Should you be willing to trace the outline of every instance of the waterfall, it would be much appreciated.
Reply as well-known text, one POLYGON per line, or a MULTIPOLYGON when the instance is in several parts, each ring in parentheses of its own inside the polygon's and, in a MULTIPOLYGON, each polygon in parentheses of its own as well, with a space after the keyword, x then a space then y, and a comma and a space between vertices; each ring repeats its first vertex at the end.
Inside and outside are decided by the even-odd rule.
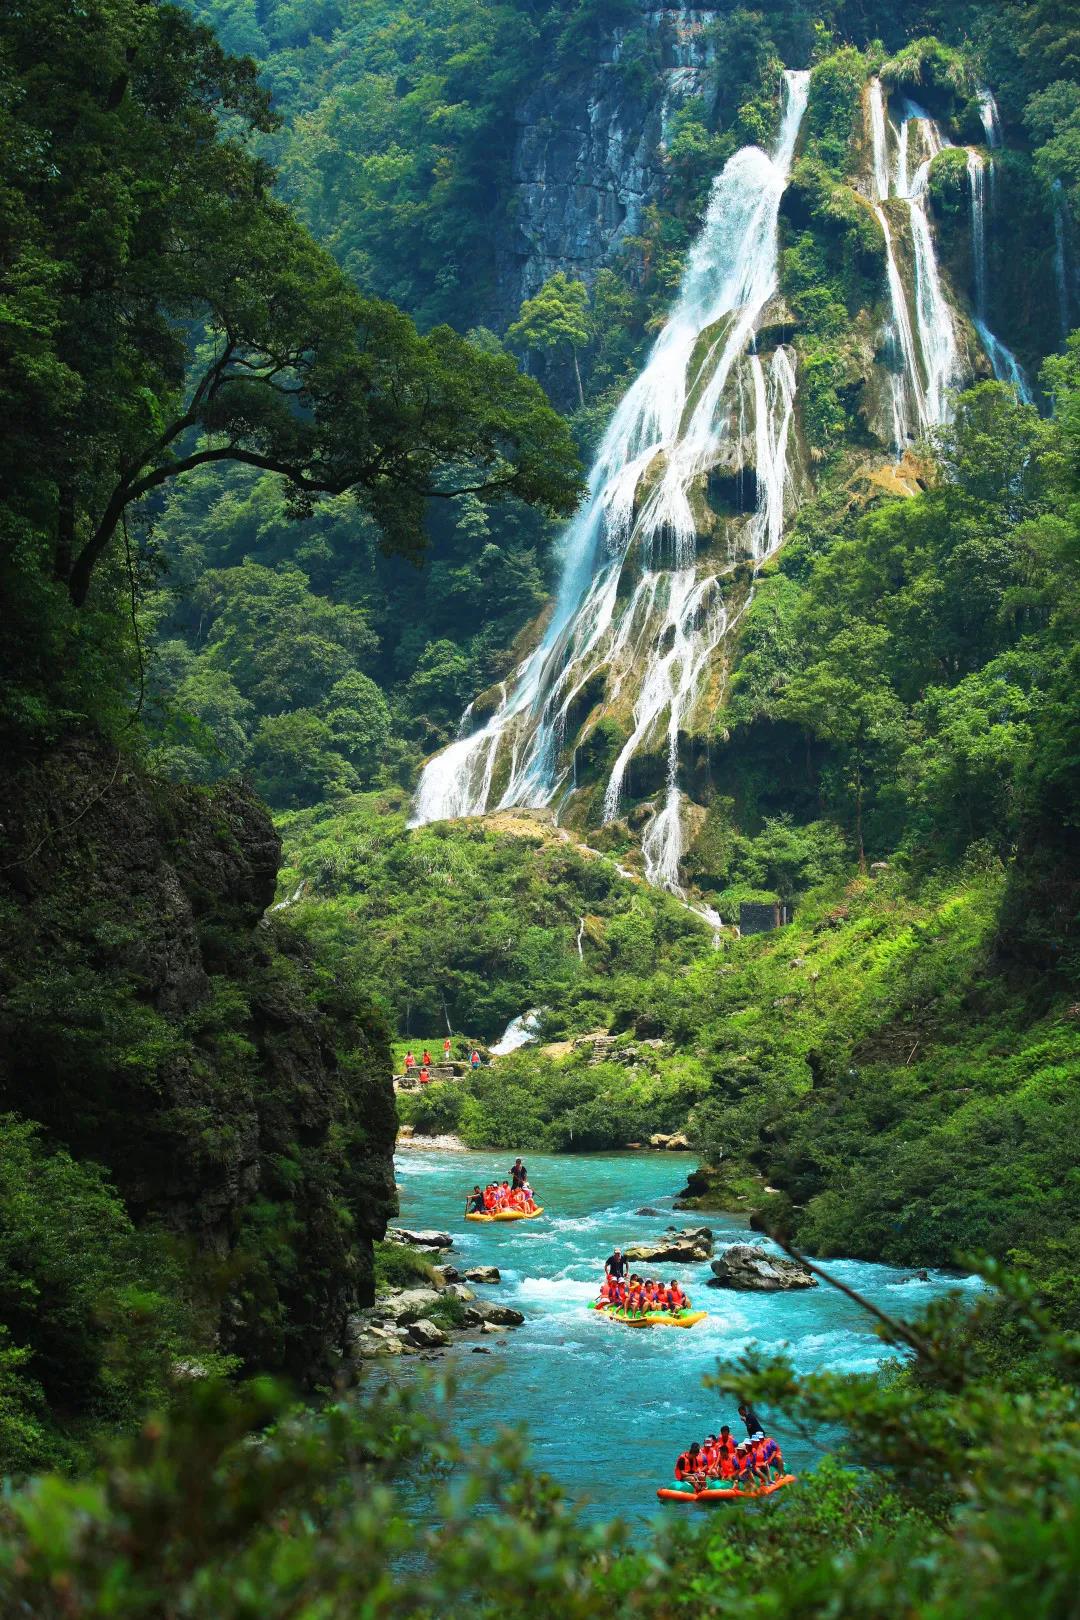
POLYGON ((956 338, 952 312, 943 291, 927 209, 929 175, 932 162, 945 143, 936 124, 923 111, 912 104, 904 121, 905 134, 913 121, 919 124, 928 153, 916 171, 907 193, 915 261, 915 306, 925 371, 926 413, 931 424, 943 423, 951 413, 949 394, 957 379, 958 361, 956 338))
POLYGON ((967 154, 967 168, 971 213, 971 231, 974 299, 976 314, 985 320, 987 274, 985 216, 985 189, 986 173, 984 161, 980 153, 970 148, 967 154))
POLYGON ((991 149, 1000 147, 1002 143, 1000 117, 996 101, 991 90, 987 87, 982 87, 977 92, 980 116, 986 140, 986 145, 991 149))
POLYGON ((642 840, 648 879, 678 892, 682 841, 678 763, 679 734, 700 699, 716 647, 732 624, 716 569, 697 562, 699 520, 695 515, 709 473, 726 453, 740 477, 751 443, 756 497, 733 545, 759 563, 779 546, 792 488, 787 462, 795 392, 795 364, 790 350, 779 346, 768 362, 749 350, 764 307, 777 289, 777 215, 807 100, 809 74, 787 71, 781 125, 773 156, 749 146, 734 154, 715 181, 703 227, 689 254, 677 299, 643 369, 619 402, 590 471, 586 501, 559 540, 561 571, 553 612, 542 640, 506 684, 498 707, 482 728, 452 744, 425 766, 415 801, 413 823, 481 813, 493 807, 552 804, 571 776, 560 756, 567 733, 584 719, 571 713, 579 699, 592 703, 595 678, 602 678, 609 712, 625 686, 634 689, 626 735, 602 794, 605 820, 617 815, 630 763, 645 743, 662 745, 667 791, 642 840))
POLYGON ((986 237, 986 165, 980 152, 969 148, 967 158, 967 170, 970 194, 974 306, 974 323, 996 378, 1013 386, 1022 403, 1031 403, 1033 396, 1022 367, 1014 354, 990 329, 987 318, 987 287, 988 283, 986 237))
MULTIPOLYGON (((887 282, 891 312, 887 334, 895 357, 901 364, 889 369, 894 448, 899 455, 909 440, 928 425, 925 399, 917 349, 905 290, 899 271, 890 223, 881 204, 889 198, 891 188, 887 123, 881 81, 875 77, 870 84, 869 98, 871 121, 874 187, 876 196, 874 211, 883 234, 886 252, 887 282)), ((897 138, 897 186, 906 189, 907 152, 906 127, 897 138)))

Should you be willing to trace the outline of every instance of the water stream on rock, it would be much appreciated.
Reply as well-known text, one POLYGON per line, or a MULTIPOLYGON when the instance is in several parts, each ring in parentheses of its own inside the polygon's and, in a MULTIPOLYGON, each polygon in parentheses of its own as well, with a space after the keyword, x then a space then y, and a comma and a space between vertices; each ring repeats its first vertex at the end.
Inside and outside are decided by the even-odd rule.
MULTIPOLYGON (((688 1156, 652 1154, 558 1156, 526 1154, 530 1179, 547 1213, 537 1221, 496 1227, 470 1224, 462 1218, 465 1190, 506 1172, 513 1155, 409 1149, 396 1158, 403 1226, 445 1229, 455 1236, 451 1260, 459 1267, 494 1263, 502 1270, 503 1286, 475 1289, 480 1297, 516 1306, 527 1316, 525 1327, 477 1342, 492 1353, 477 1356, 467 1340, 448 1351, 462 1384, 454 1418, 460 1433, 490 1442, 501 1425, 527 1425, 535 1464, 586 1501, 587 1516, 644 1519, 656 1513, 655 1488, 669 1481, 675 1455, 689 1441, 738 1420, 730 1405, 701 1387, 701 1377, 754 1341, 771 1350, 787 1345, 797 1370, 869 1371, 888 1353, 872 1332, 870 1319, 842 1295, 824 1286, 796 1293, 755 1295, 707 1288, 708 1265, 655 1266, 647 1270, 680 1277, 710 1317, 691 1330, 621 1328, 588 1309, 604 1260, 614 1246, 659 1238, 668 1224, 712 1226, 718 1251, 734 1242, 767 1243, 732 1215, 673 1214, 671 1205, 694 1161, 688 1156), (643 1205, 661 1214, 637 1215, 643 1205)), ((913 1314, 950 1287, 971 1291, 981 1285, 931 1272, 928 1283, 884 1265, 842 1260, 829 1263, 836 1275, 893 1314, 913 1314)), ((764 1413, 795 1471, 814 1465, 820 1451, 764 1413)))

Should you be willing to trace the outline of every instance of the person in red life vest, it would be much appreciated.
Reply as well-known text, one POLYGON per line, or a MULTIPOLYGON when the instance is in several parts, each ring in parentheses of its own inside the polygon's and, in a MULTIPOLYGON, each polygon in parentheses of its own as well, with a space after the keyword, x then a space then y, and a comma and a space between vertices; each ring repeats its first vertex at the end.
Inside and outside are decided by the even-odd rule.
POLYGON ((628 1289, 626 1310, 630 1316, 637 1316, 643 1315, 644 1301, 644 1294, 640 1280, 632 1280, 628 1289))
POLYGON ((415 1057, 411 1050, 407 1052, 404 1061, 404 1072, 408 1073, 408 1070, 416 1066, 415 1057))
POLYGON ((756 1445, 756 1463, 766 1482, 773 1477, 780 1478, 784 1473, 784 1464, 780 1447, 774 1438, 763 1435, 756 1445))
POLYGON ((472 1049, 470 1056, 470 1067, 475 1070, 479 1068, 481 1061, 478 1049, 472 1049))
POLYGON ((679 1455, 675 1464, 675 1480, 681 1484, 689 1484, 695 1491, 701 1488, 704 1478, 700 1454, 701 1448, 698 1442, 693 1442, 688 1449, 679 1455))
POLYGON ((430 1081, 430 1070, 426 1063, 420 1067, 419 1082, 422 1085, 427 1085, 430 1081))
POLYGON ((599 1301, 605 1305, 610 1305, 612 1301, 612 1283, 609 1277, 605 1276, 599 1288, 599 1301))
POLYGON ((733 1460, 736 1452, 736 1443, 728 1425, 723 1425, 717 1438, 717 1450, 718 1460, 725 1456, 733 1460))
POLYGON ((718 1440, 717 1451, 717 1472, 721 1481, 726 1485, 732 1485, 737 1481, 741 1465, 738 1459, 736 1447, 733 1441, 726 1449, 718 1440))
POLYGON ((670 1283, 666 1292, 666 1300, 668 1309, 677 1314, 689 1308, 690 1302, 689 1297, 684 1293, 676 1279, 671 1279, 670 1283))
POLYGON ((701 1452, 702 1467, 707 1477, 714 1475, 718 1466, 718 1459, 716 1449, 716 1435, 709 1435, 702 1445, 701 1452))
POLYGON ((496 1206, 495 1197, 495 1189, 494 1184, 490 1183, 486 1186, 484 1193, 484 1200, 485 1210, 489 1213, 493 1212, 496 1206))
POLYGON ((422 1064, 430 1069, 433 1063, 430 1051, 425 1048, 421 1060, 422 1064))
POLYGON ((448 1036, 443 1043, 443 1055, 444 1063, 449 1063, 451 1059, 451 1041, 448 1036))

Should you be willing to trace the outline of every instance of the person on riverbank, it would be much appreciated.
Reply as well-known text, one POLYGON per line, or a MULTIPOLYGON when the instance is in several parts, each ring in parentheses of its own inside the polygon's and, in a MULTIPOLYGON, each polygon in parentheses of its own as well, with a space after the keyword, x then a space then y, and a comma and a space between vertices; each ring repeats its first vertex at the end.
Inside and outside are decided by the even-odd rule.
POLYGON ((444 1063, 449 1064, 451 1060, 452 1052, 451 1040, 449 1036, 443 1041, 443 1059, 444 1063))
POLYGON ((470 1055, 470 1066, 474 1071, 480 1067, 481 1060, 479 1050, 473 1049, 470 1055))
POLYGON ((407 1052, 404 1061, 403 1072, 407 1074, 409 1070, 416 1067, 416 1061, 414 1055, 411 1050, 407 1052))
POLYGON ((425 1048, 421 1060, 422 1066, 426 1067, 430 1070, 433 1064, 433 1060, 429 1050, 425 1048))

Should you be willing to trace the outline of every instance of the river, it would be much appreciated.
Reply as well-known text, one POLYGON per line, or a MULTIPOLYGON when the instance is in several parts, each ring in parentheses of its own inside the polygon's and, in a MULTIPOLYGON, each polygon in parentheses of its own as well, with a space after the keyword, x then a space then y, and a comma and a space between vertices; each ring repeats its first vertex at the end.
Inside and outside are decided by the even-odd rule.
MULTIPOLYGON (((755 1341, 771 1350, 786 1345, 798 1370, 867 1371, 888 1354, 860 1308, 826 1285, 793 1293, 757 1295, 707 1288, 708 1264, 663 1267, 665 1276, 677 1274, 709 1318, 690 1330, 622 1328, 590 1310, 604 1260, 613 1247, 660 1236, 668 1223, 711 1226, 718 1250, 733 1242, 764 1242, 735 1216, 666 1213, 663 1219, 635 1214, 644 1205, 668 1213, 693 1161, 689 1156, 656 1154, 526 1155, 531 1184, 546 1213, 536 1221, 497 1225, 467 1223, 463 1217, 465 1191, 507 1172, 512 1154, 405 1149, 396 1159, 403 1227, 434 1227, 454 1234, 451 1261, 461 1269, 478 1264, 499 1265, 503 1286, 476 1288, 483 1297, 516 1306, 526 1314, 526 1326, 485 1342, 493 1353, 477 1356, 468 1342, 450 1351, 461 1386, 453 1419, 462 1435, 491 1440, 501 1425, 525 1425, 535 1463, 580 1499, 585 1516, 636 1521, 656 1514, 655 1487, 669 1482, 677 1451, 727 1422, 742 1437, 735 1411, 702 1386, 702 1376, 755 1341)), ((936 1294, 980 1283, 931 1272, 929 1283, 883 1265, 840 1259, 829 1264, 833 1274, 894 1315, 913 1314, 936 1294)), ((812 1465, 821 1454, 771 1414, 762 1414, 796 1472, 812 1465)))

